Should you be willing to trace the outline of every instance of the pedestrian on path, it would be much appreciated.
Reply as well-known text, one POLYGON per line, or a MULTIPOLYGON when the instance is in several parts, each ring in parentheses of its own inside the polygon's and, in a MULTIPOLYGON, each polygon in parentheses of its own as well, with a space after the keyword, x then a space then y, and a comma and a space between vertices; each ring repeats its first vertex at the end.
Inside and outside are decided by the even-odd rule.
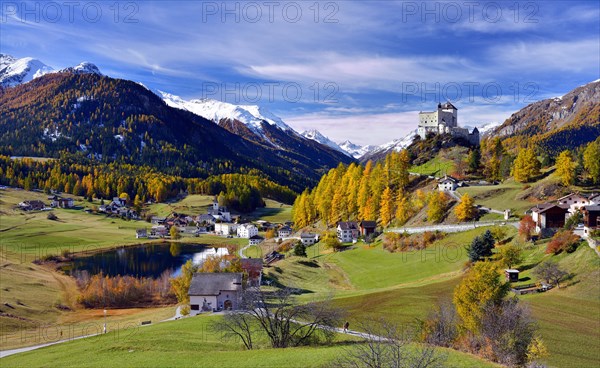
POLYGON ((346 321, 343 326, 343 332, 346 333, 347 333, 349 327, 349 323, 350 322, 346 321))

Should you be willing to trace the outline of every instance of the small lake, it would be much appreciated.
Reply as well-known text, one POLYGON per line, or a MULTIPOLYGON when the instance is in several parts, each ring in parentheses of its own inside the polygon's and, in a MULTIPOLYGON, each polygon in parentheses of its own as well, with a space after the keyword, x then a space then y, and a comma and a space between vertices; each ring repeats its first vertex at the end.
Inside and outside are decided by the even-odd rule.
POLYGON ((201 265, 208 256, 215 255, 228 255, 228 248, 217 248, 210 246, 194 244, 172 243, 161 243, 127 247, 107 250, 90 255, 75 258, 70 265, 63 268, 66 273, 73 274, 78 271, 86 271, 91 275, 102 273, 108 276, 126 276, 159 278, 165 271, 171 272, 175 277, 179 274, 183 265, 191 259, 194 264, 201 265))

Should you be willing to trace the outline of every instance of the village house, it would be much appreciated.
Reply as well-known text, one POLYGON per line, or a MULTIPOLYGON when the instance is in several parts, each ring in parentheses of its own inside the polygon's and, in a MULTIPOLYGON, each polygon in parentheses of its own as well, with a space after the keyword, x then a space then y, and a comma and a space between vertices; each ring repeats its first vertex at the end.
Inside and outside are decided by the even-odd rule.
POLYGON ((215 222, 215 234, 220 235, 230 235, 236 233, 236 232, 238 225, 234 223, 221 222, 217 222, 216 224, 215 222))
POLYGON ((254 245, 258 245, 264 241, 264 239, 262 236, 258 235, 255 235, 249 238, 249 245, 253 246, 254 245))
POLYGON ((583 219, 584 227, 584 235, 587 236, 593 231, 600 229, 600 207, 599 203, 594 205, 590 205, 582 207, 581 210, 584 220, 583 219))
POLYGON ((199 224, 211 224, 209 225, 215 224, 215 220, 216 220, 214 216, 209 214, 202 214, 196 217, 196 222, 199 224))
POLYGON ((360 230, 360 234, 364 237, 375 233, 377 225, 376 221, 368 221, 364 220, 359 223, 360 230))
POLYGON ((563 206, 568 206, 568 211, 567 218, 574 214, 584 206, 592 204, 592 202, 587 198, 583 196, 576 193, 573 193, 566 196, 562 197, 557 200, 558 205, 563 206))
POLYGON ((246 238, 248 239, 256 235, 258 235, 258 228, 252 224, 242 224, 237 227, 237 236, 241 238, 246 238))
POLYGON ((27 200, 18 204, 21 210, 28 211, 38 211, 43 209, 46 208, 46 204, 43 202, 39 200, 27 200))
POLYGON ((71 198, 64 198, 57 196, 53 196, 52 199, 51 203, 51 207, 56 208, 70 208, 74 207, 74 200, 71 198))
POLYGON ((308 233, 304 233, 304 232, 300 234, 300 239, 303 245, 308 246, 309 246, 313 245, 319 241, 319 237, 318 234, 308 233))
POLYGON ((278 231, 278 237, 281 238, 285 238, 290 237, 292 233, 292 229, 291 227, 286 225, 286 226, 281 227, 278 231))
POLYGON ((127 204, 127 200, 123 198, 118 197, 114 197, 112 200, 111 205, 119 207, 125 207, 127 204))
POLYGON ((258 258, 247 258, 241 260, 241 267, 243 271, 247 276, 247 286, 252 287, 260 287, 262 280, 262 275, 263 263, 262 259, 258 258))
POLYGON ((255 222, 259 225, 258 226, 260 231, 267 231, 273 228, 274 226, 274 224, 264 220, 259 220, 255 222))
POLYGON ((164 225, 166 222, 166 218, 164 217, 159 217, 153 216, 151 219, 151 224, 154 225, 164 225))
POLYGON ((191 226, 187 225, 189 226, 182 226, 178 227, 178 229, 181 233, 188 234, 196 235, 200 233, 199 230, 200 229, 196 226, 191 226))
POLYGON ((285 255, 281 254, 276 251, 271 251, 264 257, 264 261, 267 266, 277 261, 285 258, 285 255))
POLYGON ((569 205, 565 204, 558 205, 551 203, 545 203, 537 205, 531 209, 532 218, 536 225, 536 231, 542 235, 544 235, 556 229, 564 227, 567 214, 569 210, 569 205))
POLYGON ((137 229, 136 232, 136 239, 144 238, 148 238, 147 229, 143 228, 145 229, 137 229))
POLYGON ((588 197, 577 193, 572 193, 556 200, 556 203, 545 203, 537 205, 529 210, 528 213, 531 213, 533 221, 536 223, 536 230, 541 236, 550 235, 554 230, 564 227, 566 219, 581 210, 585 220, 587 211, 589 227, 586 233, 584 220, 584 234, 586 234, 597 226, 596 221, 595 213, 600 201, 600 195, 593 194, 588 197))
POLYGON ((351 221, 349 222, 339 222, 337 228, 337 232, 338 240, 343 243, 353 242, 357 240, 359 235, 359 228, 356 222, 351 221))
POLYGON ((149 237, 154 238, 163 238, 169 235, 169 229, 164 225, 156 225, 151 228, 149 237))
POLYGON ((226 207, 220 207, 218 203, 215 199, 215 202, 214 200, 212 206, 213 207, 208 210, 207 214, 211 215, 216 219, 214 220, 219 220, 225 222, 231 222, 232 220, 231 214, 226 207))
POLYGON ((190 315, 196 315, 204 311, 234 310, 238 309, 240 296, 242 289, 243 273, 195 273, 192 279, 188 293, 190 298, 190 315))
POLYGON ((459 181, 456 179, 450 176, 446 175, 438 181, 438 190, 442 192, 455 191, 459 186, 459 181))

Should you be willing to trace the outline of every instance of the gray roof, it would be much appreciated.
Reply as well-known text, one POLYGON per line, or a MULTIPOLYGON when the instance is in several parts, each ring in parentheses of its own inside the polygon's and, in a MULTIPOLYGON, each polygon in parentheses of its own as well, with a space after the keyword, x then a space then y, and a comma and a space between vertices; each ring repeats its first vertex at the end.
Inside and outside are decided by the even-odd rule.
POLYGON ((558 205, 551 203, 543 203, 537 205, 530 210, 533 212, 543 213, 552 208, 557 207, 563 210, 567 211, 569 207, 568 205, 558 205))
POLYGON ((316 238, 316 234, 310 233, 301 233, 301 238, 307 238, 311 239, 312 238, 316 238))
POLYGON ((218 295, 223 291, 242 291, 242 273, 197 273, 193 276, 188 294, 191 295, 201 296, 208 295, 218 295))
POLYGON ((582 208, 587 211, 600 211, 600 205, 587 205, 582 208))
POLYGON ((357 226, 356 222, 350 221, 348 222, 339 222, 338 225, 342 230, 358 230, 358 224, 357 226))

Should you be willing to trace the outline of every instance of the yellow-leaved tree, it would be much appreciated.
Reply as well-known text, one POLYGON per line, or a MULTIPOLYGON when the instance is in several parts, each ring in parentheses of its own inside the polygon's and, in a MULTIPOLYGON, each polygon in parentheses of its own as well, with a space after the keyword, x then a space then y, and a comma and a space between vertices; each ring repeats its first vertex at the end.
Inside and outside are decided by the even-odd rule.
POLYGON ((381 199, 380 208, 380 221, 382 226, 384 227, 388 226, 392 219, 394 213, 393 202, 393 196, 392 191, 389 186, 384 189, 381 199))
POLYGON ((396 221, 398 225, 403 225, 409 220, 412 215, 412 210, 413 206, 411 204, 410 198, 406 195, 404 191, 400 190, 397 195, 396 200, 396 210, 395 215, 396 221))
POLYGON ((519 182, 523 183, 528 182, 540 174, 541 162, 536 158, 535 152, 533 148, 528 148, 520 150, 514 163, 513 172, 514 179, 519 182))
POLYGON ((490 303, 495 304, 499 304, 509 291, 508 284, 501 280, 497 264, 492 262, 477 262, 473 266, 454 290, 453 299, 458 316, 462 319, 464 327, 468 330, 474 332, 478 331, 482 320, 484 308, 490 303))
POLYGON ((587 170, 593 181, 596 184, 600 183, 600 137, 593 142, 590 142, 586 147, 584 154, 584 166, 586 170, 587 170))
POLYGON ((467 221, 471 220, 475 218, 477 214, 477 210, 474 204, 474 200, 467 194, 464 194, 461 198, 460 203, 456 207, 454 211, 459 221, 467 221))
POLYGON ((197 267, 193 264, 192 260, 188 260, 182 267, 180 276, 170 279, 171 289, 180 304, 184 305, 184 308, 182 308, 181 313, 185 315, 189 313, 189 307, 186 305, 190 303, 189 293, 188 295, 189 289, 193 275, 197 271, 197 267))
POLYGON ((429 196, 428 202, 427 217, 429 221, 435 222, 439 222, 443 219, 446 209, 448 202, 447 195, 443 192, 432 192, 429 196))
POLYGON ((576 164, 570 151, 566 150, 560 153, 556 160, 556 170, 557 174, 560 178, 564 186, 568 186, 574 184, 576 177, 576 164))

